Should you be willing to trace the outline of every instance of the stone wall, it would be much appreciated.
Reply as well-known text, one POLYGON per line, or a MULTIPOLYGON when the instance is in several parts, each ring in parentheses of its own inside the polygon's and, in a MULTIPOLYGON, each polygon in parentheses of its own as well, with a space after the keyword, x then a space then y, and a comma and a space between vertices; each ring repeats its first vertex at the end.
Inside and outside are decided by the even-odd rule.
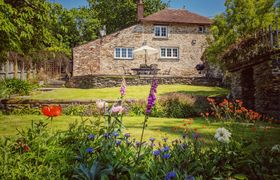
POLYGON ((136 49, 142 46, 143 42, 146 42, 148 46, 158 49, 160 52, 160 47, 175 47, 179 48, 179 59, 160 59, 160 54, 147 56, 147 64, 157 64, 160 70, 159 73, 167 72, 171 67, 170 75, 175 76, 197 76, 198 74, 195 68, 197 64, 202 63, 201 57, 206 47, 207 42, 206 41, 207 34, 198 33, 198 25, 179 25, 173 24, 168 27, 168 38, 154 38, 154 25, 145 23, 146 24, 141 24, 135 25, 120 31, 106 36, 105 37, 74 48, 73 51, 73 76, 96 75, 123 75, 124 73, 123 67, 128 71, 132 68, 137 68, 144 63, 144 55, 134 55, 133 60, 118 60, 114 59, 114 47, 124 47, 136 49), (196 43, 192 43, 194 39, 196 43))
POLYGON ((248 106, 263 114, 271 115, 279 119, 280 119, 280 74, 273 74, 272 71, 271 60, 268 60, 256 65, 249 67, 254 70, 252 75, 244 72, 248 71, 248 68, 232 72, 231 85, 231 94, 234 99, 241 99, 245 101, 244 103, 248 106))
MULTIPOLYGON (((66 83, 66 87, 75 88, 96 88, 113 87, 120 86, 122 81, 122 76, 104 76, 92 75, 88 75, 86 76, 81 76, 73 77, 66 83)), ((204 77, 177 77, 171 76, 163 77, 165 76, 160 76, 156 78, 159 80, 159 84, 189 84, 196 85, 217 86, 221 86, 222 84, 221 79, 208 79, 204 77)), ((147 85, 151 84, 152 77, 148 76, 125 76, 126 81, 127 85, 147 85)))
POLYGON ((265 62, 254 66, 254 72, 255 94, 255 109, 260 112, 267 114, 271 114, 279 118, 280 120, 280 75, 274 74, 272 74, 271 61, 267 61, 265 62))

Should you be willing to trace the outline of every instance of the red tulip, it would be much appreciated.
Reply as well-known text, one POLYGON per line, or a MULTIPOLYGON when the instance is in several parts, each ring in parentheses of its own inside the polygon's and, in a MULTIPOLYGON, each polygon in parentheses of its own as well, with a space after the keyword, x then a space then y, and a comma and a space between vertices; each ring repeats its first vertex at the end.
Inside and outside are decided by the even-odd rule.
POLYGON ((49 105, 51 106, 43 106, 41 112, 42 110, 42 112, 45 116, 52 117, 60 116, 62 113, 62 108, 59 104, 59 106, 53 105, 49 105))

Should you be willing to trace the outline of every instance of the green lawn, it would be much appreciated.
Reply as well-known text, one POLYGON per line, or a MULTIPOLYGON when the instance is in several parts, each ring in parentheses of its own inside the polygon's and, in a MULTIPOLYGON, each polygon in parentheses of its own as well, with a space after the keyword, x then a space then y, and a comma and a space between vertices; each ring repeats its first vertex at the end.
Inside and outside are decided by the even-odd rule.
MULTIPOLYGON (((104 99, 117 99, 120 95, 119 90, 121 89, 118 87, 113 88, 91 89, 84 89, 66 88, 56 89, 52 91, 46 92, 35 92, 31 97, 31 99, 60 99, 64 100, 77 99, 81 100, 104 99)), ((228 92, 228 90, 223 88, 217 87, 198 86, 186 85, 159 85, 158 90, 158 94, 161 95, 171 92, 178 92, 190 94, 194 95, 209 96, 213 96, 226 95, 228 92)), ((127 86, 127 93, 126 98, 131 99, 145 99, 148 95, 150 87, 151 86, 147 85, 142 86, 127 86)))
MULTIPOLYGON (((172 140, 181 137, 184 126, 183 125, 183 119, 156 118, 150 118, 148 121, 148 126, 145 132, 144 138, 147 140, 151 137, 155 137, 157 140, 167 137, 172 140), (175 127, 179 130, 174 130, 175 127)), ((32 115, 21 115, 23 116, 15 115, 4 115, 0 117, 0 136, 8 136, 17 134, 16 128, 21 129, 25 129, 30 127, 32 120, 36 121, 43 120, 49 122, 44 116, 32 115)), ((232 132, 233 136, 240 136, 251 139, 253 138, 257 139, 264 135, 264 143, 269 145, 280 144, 280 125, 273 125, 268 131, 264 131, 264 125, 262 125, 254 132, 248 127, 237 125, 232 132)), ((200 118, 195 118, 192 124, 187 126, 191 129, 197 128, 202 137, 205 137, 206 141, 213 137, 215 132, 217 128, 223 126, 219 123, 212 123, 211 125, 204 127, 204 121, 200 118)), ((124 131, 131 133, 133 138, 140 139, 143 117, 124 117, 124 124, 126 128, 124 131)), ((87 119, 86 117, 64 116, 54 118, 52 126, 54 129, 65 130, 67 129, 69 123, 75 122, 76 120, 80 121, 83 119, 87 119)), ((49 124, 49 125, 51 129, 51 125, 49 124)), ((92 117, 89 119, 93 119, 92 117)))

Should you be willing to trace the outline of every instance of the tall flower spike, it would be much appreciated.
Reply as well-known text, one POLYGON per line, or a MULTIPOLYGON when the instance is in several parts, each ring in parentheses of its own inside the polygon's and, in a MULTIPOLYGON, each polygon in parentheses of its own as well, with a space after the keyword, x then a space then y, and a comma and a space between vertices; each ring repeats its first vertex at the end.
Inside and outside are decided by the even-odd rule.
POLYGON ((158 82, 155 78, 152 83, 151 90, 150 88, 150 93, 148 97, 148 101, 146 109, 146 115, 149 115, 150 114, 152 109, 155 104, 156 100, 156 95, 158 84, 158 82))
POLYGON ((126 92, 126 83, 125 78, 123 78, 121 86, 120 91, 122 97, 125 96, 126 92))

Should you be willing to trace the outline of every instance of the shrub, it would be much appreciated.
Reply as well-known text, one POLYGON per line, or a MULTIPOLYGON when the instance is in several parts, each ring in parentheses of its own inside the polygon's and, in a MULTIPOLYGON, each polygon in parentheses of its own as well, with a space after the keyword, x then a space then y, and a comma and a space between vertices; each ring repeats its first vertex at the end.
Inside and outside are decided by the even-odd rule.
POLYGON ((79 116, 97 116, 98 114, 98 110, 97 110, 95 105, 85 105, 73 104, 68 106, 64 108, 63 109, 63 113, 64 115, 79 116))
POLYGON ((17 79, 5 79, 7 80, 0 81, 0 89, 1 93, 0 93, 2 97, 5 97, 10 96, 15 94, 20 95, 29 95, 32 90, 37 86, 33 85, 27 81, 25 81, 17 79))
MULTIPOLYGON (((206 111, 209 107, 209 106, 205 97, 195 96, 188 95, 183 93, 169 93, 159 97, 159 99, 155 106, 153 108, 151 114, 152 117, 160 117, 181 118, 191 117, 194 116, 199 115, 200 112, 206 111)), ((130 105, 130 115, 144 115, 145 113, 146 104, 145 101, 141 100, 135 102, 130 105)))

